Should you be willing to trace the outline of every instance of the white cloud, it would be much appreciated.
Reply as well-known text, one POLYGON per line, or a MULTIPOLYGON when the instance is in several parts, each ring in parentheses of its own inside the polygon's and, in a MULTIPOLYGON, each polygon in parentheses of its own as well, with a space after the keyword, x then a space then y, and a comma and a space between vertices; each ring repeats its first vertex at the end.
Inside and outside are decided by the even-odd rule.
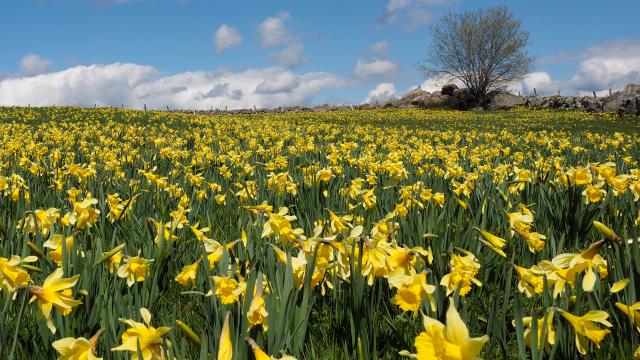
POLYGON ((25 76, 32 76, 42 74, 50 71, 53 66, 53 62, 36 54, 28 54, 21 59, 20 66, 21 73, 25 76))
POLYGON ((290 14, 287 12, 280 12, 274 17, 269 17, 262 22, 258 27, 258 31, 260 38, 262 47, 270 47, 284 45, 291 39, 291 35, 285 26, 285 22, 291 18, 290 14))
POLYGON ((305 60, 303 55, 304 49, 304 44, 300 41, 296 41, 284 49, 283 49, 274 53, 270 54, 268 59, 270 61, 283 66, 287 68, 293 68, 304 64, 305 60))
POLYGON ((217 53, 223 52, 232 47, 241 44, 243 40, 236 28, 232 27, 228 25, 224 24, 219 27, 215 33, 213 37, 213 42, 217 53))
POLYGON ((535 72, 528 75, 522 80, 509 87, 514 90, 519 90, 524 94, 533 94, 533 88, 535 87, 539 95, 545 95, 556 94, 559 89, 561 94, 572 95, 591 95, 593 91, 600 94, 607 94, 609 88, 614 91, 622 89, 626 84, 633 82, 640 83, 640 39, 619 39, 601 43, 580 52, 565 52, 543 58, 543 63, 549 63, 569 61, 578 61, 576 72, 569 80, 554 80, 548 72, 535 72))
POLYGON ((441 91, 443 86, 449 84, 454 84, 463 89, 464 85, 460 80, 452 78, 446 77, 439 77, 435 76, 437 77, 432 77, 424 81, 419 87, 423 90, 429 92, 441 91))
POLYGON ((573 77, 569 80, 567 85, 581 93, 590 93, 593 91, 602 91, 609 88, 616 89, 623 88, 628 82, 640 82, 640 39, 631 40, 627 39, 604 43, 593 47, 587 50, 582 58, 577 71, 573 77))
POLYGON ((400 65, 392 61, 384 59, 371 59, 373 60, 358 59, 358 60, 354 69, 353 72, 356 77, 364 79, 369 78, 390 77, 398 72, 400 68, 400 65))
POLYGON ((286 71, 276 75, 276 76, 264 80, 256 86, 256 93, 261 94, 275 94, 279 93, 288 92, 292 89, 299 85, 299 79, 297 75, 290 71, 286 71))
POLYGON ((507 91, 514 93, 519 93, 522 95, 533 95, 534 93, 543 96, 556 94, 558 89, 562 85, 552 79, 549 73, 541 71, 542 72, 534 72, 527 75, 521 80, 507 86, 507 91))
POLYGON ((363 103, 381 103, 396 97, 397 93, 395 86, 391 83, 380 83, 373 89, 369 92, 363 103))
POLYGON ((95 104, 108 106, 122 104, 129 107, 140 108, 145 104, 150 108, 188 108, 192 109, 229 108, 271 107, 289 105, 302 105, 311 104, 316 95, 326 90, 349 85, 347 81, 336 75, 324 72, 313 72, 297 74, 280 67, 273 67, 249 69, 239 72, 225 70, 210 72, 186 72, 173 75, 164 75, 153 67, 134 64, 117 63, 104 65, 78 66, 61 71, 32 77, 12 78, 0 81, 0 105, 78 105, 91 106, 95 104))

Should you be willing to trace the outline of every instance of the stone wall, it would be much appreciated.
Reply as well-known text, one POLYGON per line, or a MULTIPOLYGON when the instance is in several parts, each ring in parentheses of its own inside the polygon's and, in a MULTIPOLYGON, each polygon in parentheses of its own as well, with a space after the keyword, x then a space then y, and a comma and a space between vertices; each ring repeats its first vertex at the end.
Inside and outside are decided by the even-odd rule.
MULTIPOLYGON (((605 97, 589 96, 519 96, 504 92, 496 92, 491 95, 486 107, 491 110, 509 109, 518 106, 523 106, 536 109, 584 110, 591 112, 611 112, 626 115, 640 116, 640 85, 634 84, 629 84, 622 90, 605 97)), ((387 108, 402 108, 407 107, 430 108, 444 108, 466 110, 470 107, 466 101, 466 94, 465 89, 459 89, 454 85, 445 85, 442 90, 430 93, 419 88, 409 92, 399 99, 394 99, 382 104, 368 104, 363 106, 367 108, 378 107, 387 108)))

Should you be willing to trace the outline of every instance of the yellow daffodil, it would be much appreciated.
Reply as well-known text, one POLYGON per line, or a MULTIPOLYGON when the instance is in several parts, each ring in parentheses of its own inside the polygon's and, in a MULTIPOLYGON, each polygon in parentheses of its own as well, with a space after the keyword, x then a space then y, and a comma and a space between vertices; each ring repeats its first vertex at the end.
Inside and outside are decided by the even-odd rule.
POLYGON ((225 316, 224 324, 220 335, 218 348, 217 359, 220 360, 232 360, 233 356, 233 344, 231 339, 230 326, 230 312, 227 312, 225 316))
POLYGON ((268 331, 268 321, 267 323, 268 311, 266 310, 266 306, 262 286, 262 279, 258 279, 257 289, 251 301, 247 316, 250 326, 251 327, 259 325, 263 325, 262 326, 264 332, 268 331))
POLYGON ((435 319, 423 315, 423 322, 424 330, 415 339, 416 359, 470 360, 477 359, 479 353, 484 345, 490 338, 486 335, 474 338, 470 338, 466 324, 461 319, 454 305, 450 304, 446 314, 446 325, 435 319))
POLYGON ((151 325, 151 314, 146 308, 142 307, 140 313, 144 323, 137 322, 130 319, 118 319, 130 327, 121 335, 122 345, 111 349, 113 351, 127 351, 131 353, 131 360, 165 360, 164 350, 162 346, 164 343, 162 336, 172 329, 168 327, 160 327, 156 328, 151 325), (139 358, 138 349, 139 349, 143 359, 139 358))
POLYGON ((126 257, 124 260, 122 265, 118 268, 117 275, 121 278, 127 279, 127 284, 130 288, 135 282, 143 282, 148 274, 149 265, 152 260, 145 259, 138 256, 134 257, 126 257))
POLYGON ((226 276, 213 276, 214 288, 212 292, 210 290, 210 295, 215 294, 223 304, 232 304, 238 301, 242 295, 243 296, 246 290, 246 283, 242 280, 238 281, 232 277, 226 276))
POLYGON ((479 232, 482 238, 480 240, 482 243, 501 256, 506 257, 506 255, 503 249, 506 244, 506 240, 490 233, 484 230, 481 230, 477 228, 473 228, 479 232))
POLYGON ((48 328, 53 333, 57 332, 53 323, 51 313, 53 306, 64 316, 68 315, 74 307, 81 304, 83 302, 73 299, 73 294, 71 288, 73 288, 79 279, 79 274, 69 278, 62 278, 63 272, 62 268, 58 268, 46 278, 42 286, 29 286, 29 290, 33 296, 30 300, 31 303, 38 299, 38 305, 40 312, 46 320, 48 328))
POLYGON ((628 278, 627 278, 620 280, 615 283, 611 286, 611 293, 617 293, 623 290, 629 285, 630 281, 628 278))
POLYGON ((88 339, 82 337, 78 338, 67 337, 53 342, 52 345, 58 354, 57 360, 102 360, 102 358, 96 356, 96 350, 97 342, 103 330, 98 331, 92 338, 88 339))
POLYGON ((66 247, 66 251, 69 252, 73 249, 74 242, 73 235, 65 237, 60 234, 52 234, 48 240, 43 244, 43 247, 51 249, 49 253, 50 257, 55 261, 58 266, 62 266, 63 245, 63 241, 66 247))
POLYGON ((253 339, 248 337, 244 339, 250 346, 255 360, 296 360, 296 358, 292 356, 286 354, 279 358, 272 356, 267 355, 253 339))
POLYGON ((600 248, 603 244, 603 240, 592 244, 587 250, 579 254, 568 253, 555 256, 551 262, 558 267, 567 271, 565 277, 566 281, 572 284, 576 275, 584 272, 582 284, 583 290, 589 292, 593 291, 597 277, 596 271, 602 279, 607 276, 607 261, 597 253, 600 248))
POLYGON ((436 308, 435 300, 433 296, 437 287, 427 284, 426 273, 419 273, 421 274, 407 275, 401 274, 389 277, 389 284, 397 289, 395 296, 392 298, 391 302, 399 306, 404 311, 412 311, 415 315, 418 311, 425 298, 428 298, 431 310, 435 312, 436 308))
POLYGON ((519 278, 518 288, 521 292, 525 293, 527 297, 531 297, 534 294, 541 294, 544 289, 544 276, 540 274, 533 270, 513 265, 519 278))
POLYGON ((575 333, 576 346, 579 352, 583 355, 587 354, 589 347, 589 340, 598 348, 600 348, 600 343, 611 331, 607 329, 602 329, 595 324, 600 324, 606 327, 612 327, 611 323, 607 321, 608 315, 606 312, 599 310, 592 310, 581 316, 577 316, 560 309, 557 309, 565 320, 566 319, 572 327, 575 333))
POLYGON ((625 314, 637 328, 640 332, 640 302, 630 305, 626 305, 617 301, 615 304, 617 308, 625 314))
POLYGON ((14 291, 17 287, 27 285, 31 279, 30 275, 23 267, 23 265, 37 261, 37 257, 33 256, 30 256, 23 258, 14 255, 9 259, 0 257, 0 289, 1 289, 10 293, 14 291))
POLYGON ((481 286, 483 285, 478 279, 474 278, 479 271, 481 266, 478 262, 474 254, 473 254, 464 250, 465 256, 462 256, 452 253, 450 261, 450 273, 443 276, 439 284, 447 288, 446 294, 449 295, 454 292, 460 286, 460 296, 466 296, 471 291, 472 285, 481 286))
POLYGON ((185 265, 180 273, 176 276, 175 280, 183 286, 189 286, 187 285, 195 286, 196 277, 199 264, 200 260, 199 260, 194 263, 189 265, 185 265))

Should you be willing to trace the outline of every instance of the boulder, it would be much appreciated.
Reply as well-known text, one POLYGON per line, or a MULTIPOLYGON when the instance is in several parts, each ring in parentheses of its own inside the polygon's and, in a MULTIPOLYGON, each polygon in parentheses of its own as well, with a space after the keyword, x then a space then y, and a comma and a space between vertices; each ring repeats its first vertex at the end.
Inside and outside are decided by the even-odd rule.
POLYGON ((381 106, 386 109, 389 108, 397 108, 402 104, 401 99, 390 99, 385 103, 381 106))
POLYGON ((363 110, 370 110, 375 109, 377 108, 376 104, 369 103, 365 103, 358 106, 358 109, 363 110))
POLYGON ((418 87, 418 88, 415 89, 410 91, 401 97, 398 101, 398 106, 418 105, 415 102, 417 99, 430 95, 429 93, 425 91, 418 87))
POLYGON ((625 101, 623 103, 618 110, 618 114, 621 115, 625 115, 640 116, 640 93, 639 95, 625 101))
POLYGON ((602 110, 602 103, 601 99, 597 99, 593 97, 582 96, 584 97, 576 98, 575 100, 576 104, 576 108, 579 108, 584 110, 588 112, 598 112, 602 110))
POLYGON ((455 90, 459 90, 458 86, 454 84, 447 84, 443 86, 441 90, 441 94, 444 95, 453 96, 455 90))
POLYGON ((608 97, 603 100, 603 111, 608 112, 612 112, 617 113, 620 115, 632 115, 636 116, 640 115, 640 93, 629 93, 625 92, 617 92, 608 97))
POLYGON ((424 103, 425 104, 429 101, 428 99, 432 96, 427 91, 426 94, 424 94, 415 98, 414 99, 411 103, 411 104, 416 106, 419 107, 424 107, 424 103))
POLYGON ((631 94, 640 94, 640 84, 631 83, 627 85, 626 85, 623 91, 624 93, 631 94))
POLYGON ((525 103, 528 107, 536 109, 544 108, 543 107, 545 100, 543 97, 537 96, 531 96, 526 98, 525 103))
POLYGON ((447 95, 439 95, 434 96, 425 97, 421 102, 420 107, 425 108, 431 108, 454 109, 461 109, 462 104, 461 100, 455 97, 447 95))
POLYGON ((493 110, 502 109, 509 109, 517 106, 521 106, 525 105, 525 101, 524 97, 511 94, 507 93, 499 93, 492 97, 489 104, 489 109, 493 110))
POLYGON ((332 106, 331 106, 328 104, 321 104, 323 105, 318 105, 312 108, 312 111, 315 112, 325 112, 333 110, 332 106))

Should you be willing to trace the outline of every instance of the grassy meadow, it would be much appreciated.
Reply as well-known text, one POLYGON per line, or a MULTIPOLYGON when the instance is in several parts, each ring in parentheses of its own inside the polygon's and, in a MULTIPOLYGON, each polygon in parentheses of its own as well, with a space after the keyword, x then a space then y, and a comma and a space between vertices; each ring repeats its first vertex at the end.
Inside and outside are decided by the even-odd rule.
POLYGON ((382 110, 210 116, 104 108, 0 108, 0 359, 402 359, 518 359, 627 359, 640 352, 640 268, 640 120, 620 117, 613 115, 547 111, 462 112, 438 110, 382 110))

